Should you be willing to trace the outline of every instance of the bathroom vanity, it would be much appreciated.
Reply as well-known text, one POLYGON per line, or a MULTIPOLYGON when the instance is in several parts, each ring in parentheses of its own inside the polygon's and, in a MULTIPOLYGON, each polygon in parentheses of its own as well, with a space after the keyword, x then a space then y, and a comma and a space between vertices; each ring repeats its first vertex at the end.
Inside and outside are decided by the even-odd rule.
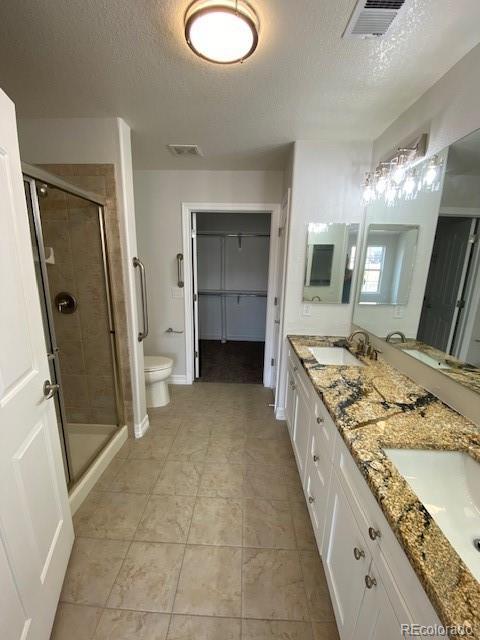
MULTIPOLYGON (((432 455, 456 452, 457 458, 447 460, 454 465, 465 463, 462 454, 474 466, 466 471, 472 476, 458 482, 477 481, 480 456, 480 429, 385 362, 366 359, 351 352, 344 338, 300 336, 289 336, 286 419, 317 543, 323 562, 341 640, 394 640, 415 635, 400 625, 423 625, 431 628, 419 637, 445 637, 431 625, 474 630, 468 637, 480 638, 480 554, 474 547, 462 522, 453 523, 455 537, 443 522, 434 520, 435 508, 426 497, 422 503, 409 483, 413 478, 412 470, 402 466, 402 450, 424 450, 432 455)), ((439 511, 448 511, 448 506, 435 503, 439 511)), ((480 498, 473 487, 469 485, 475 501, 480 498)), ((422 467, 426 464, 421 458, 418 463, 422 467)))

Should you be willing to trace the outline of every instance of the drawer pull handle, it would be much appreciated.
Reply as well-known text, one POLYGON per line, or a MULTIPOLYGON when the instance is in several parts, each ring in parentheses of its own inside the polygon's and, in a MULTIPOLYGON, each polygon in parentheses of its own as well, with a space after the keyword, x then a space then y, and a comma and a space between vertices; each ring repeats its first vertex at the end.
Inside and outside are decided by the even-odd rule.
POLYGON ((377 586, 377 582, 376 579, 368 575, 366 575, 365 578, 365 584, 367 588, 367 589, 371 589, 375 586, 377 586))
POLYGON ((373 528, 374 527, 369 527, 368 531, 370 539, 373 540, 374 540, 381 537, 381 533, 380 531, 373 528))
POLYGON ((355 547, 353 551, 355 559, 358 560, 362 559, 360 558, 365 558, 365 552, 356 547, 355 547))
POLYGON ((293 368, 293 371, 296 372, 298 371, 298 367, 296 364, 293 368))
POLYGON ((314 503, 315 500, 314 497, 310 496, 308 497, 308 501, 310 504, 314 503))
POLYGON ((319 456, 315 454, 313 456, 313 461, 315 462, 319 461, 319 456))
POLYGON ((320 424, 324 422, 324 419, 321 417, 317 417, 316 420, 317 424, 320 424))
POLYGON ((295 391, 296 387, 295 383, 292 382, 290 386, 293 391, 294 389, 295 391))

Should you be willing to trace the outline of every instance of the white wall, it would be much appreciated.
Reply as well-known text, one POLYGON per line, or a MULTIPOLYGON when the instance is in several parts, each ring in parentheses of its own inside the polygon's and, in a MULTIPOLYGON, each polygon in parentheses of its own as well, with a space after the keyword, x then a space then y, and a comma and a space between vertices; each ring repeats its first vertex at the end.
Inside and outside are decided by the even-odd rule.
POLYGON ((146 412, 143 355, 143 347, 137 340, 138 329, 137 298, 131 258, 137 253, 131 151, 129 126, 120 118, 60 118, 58 119, 20 119, 18 123, 19 141, 22 160, 32 164, 56 164, 107 163, 114 164, 122 241, 125 251, 125 258, 127 262, 124 266, 125 289, 127 297, 127 317, 129 336, 129 348, 132 382, 134 425, 136 433, 140 435, 148 426, 148 417, 146 412))
POLYGON ((279 416, 282 412, 286 382, 286 338, 287 334, 348 335, 351 329, 354 288, 358 267, 355 271, 350 304, 307 304, 310 315, 304 315, 303 292, 308 222, 361 222, 364 214, 361 185, 371 162, 371 144, 367 142, 326 142, 296 141, 293 150, 293 159, 288 170, 284 188, 288 187, 291 179, 292 196, 288 237, 283 344, 279 385, 279 416))
POLYGON ((149 289, 150 333, 145 346, 146 353, 168 355, 174 358, 174 381, 180 382, 186 373, 185 356, 185 334, 168 335, 164 332, 169 327, 178 330, 184 330, 184 302, 182 298, 173 297, 180 293, 177 287, 176 254, 182 251, 181 202, 214 203, 281 203, 283 191, 283 171, 134 171, 134 181, 139 253, 146 263, 149 289))
POLYGON ((384 132, 374 143, 374 156, 375 162, 391 150, 401 146, 416 133, 429 132, 429 142, 427 155, 432 155, 480 127, 480 84, 478 80, 478 70, 480 66, 480 43, 463 58, 396 120, 384 132))

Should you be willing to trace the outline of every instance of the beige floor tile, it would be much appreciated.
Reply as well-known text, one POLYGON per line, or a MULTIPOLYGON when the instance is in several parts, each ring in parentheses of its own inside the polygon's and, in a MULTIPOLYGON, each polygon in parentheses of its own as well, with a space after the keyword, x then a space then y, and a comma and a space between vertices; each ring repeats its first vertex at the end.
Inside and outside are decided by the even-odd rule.
POLYGON ((151 613, 135 611, 126 611, 114 609, 105 609, 103 613, 95 635, 95 640, 165 640, 167 635, 170 619, 170 614, 151 613))
POLYGON ((257 464, 248 464, 244 470, 244 476, 243 493, 245 497, 257 497, 269 499, 287 500, 288 496, 284 476, 284 469, 278 466, 257 464))
POLYGON ((195 502, 195 498, 187 496, 173 496, 151 495, 148 502, 135 535, 136 540, 155 542, 171 542, 182 543, 186 542, 187 536, 191 521, 195 502))
POLYGON ((152 413, 152 411, 157 411, 163 409, 161 408, 157 410, 149 409, 149 422, 150 424, 149 431, 156 434, 176 436, 181 426, 182 422, 181 418, 173 416, 169 414, 164 414, 152 413))
POLYGON ((296 548, 296 543, 289 502, 252 498, 246 498, 244 502, 244 546, 249 547, 256 547, 292 549, 296 548))
POLYGON ((243 464, 245 460, 245 446, 246 438, 241 436, 240 437, 220 436, 211 436, 206 456, 206 463, 209 464, 217 463, 224 464, 243 464))
POLYGON ((288 498, 291 501, 299 501, 303 503, 305 502, 305 497, 297 467, 293 467, 287 466, 284 469, 284 481, 285 481, 288 498))
POLYGON ((311 619, 320 622, 334 622, 334 615, 327 584, 321 560, 317 551, 300 551, 300 558, 311 619))
POLYGON ((157 543, 133 542, 125 559, 124 563, 112 589, 108 602, 108 606, 114 608, 139 610, 157 612, 170 612, 172 606, 184 551, 184 545, 157 543))
POLYGON ((152 460, 143 460, 129 459, 124 461, 117 474, 110 484, 109 489, 113 491, 136 493, 148 493, 153 487, 160 473, 162 467, 158 461, 152 460))
POLYGON ((92 492, 88 497, 74 516, 74 528, 77 536, 126 540, 132 539, 146 504, 147 497, 143 495, 112 492, 92 492))
POLYGON ((230 498, 218 498, 198 497, 196 502, 188 540, 188 544, 231 546, 242 546, 242 527, 243 517, 241 500, 230 498))
POLYGON ((309 615, 306 600, 303 578, 297 551, 291 550, 265 550, 245 549, 243 559, 243 616, 249 618, 309 621, 309 615))
POLYGON ((313 628, 314 640, 339 640, 339 636, 337 628, 335 623, 320 623, 314 622, 312 624, 313 628))
POLYGON ((115 477, 124 463, 124 459, 122 458, 115 457, 110 463, 107 468, 100 477, 96 483, 94 489, 97 491, 108 491, 115 477))
POLYGON ((101 608, 63 603, 58 606, 50 640, 91 640, 93 636, 102 612, 101 608))
POLYGON ((201 474, 203 470, 203 465, 187 462, 167 461, 162 470, 159 478, 153 490, 153 493, 167 495, 192 496, 196 496, 200 482, 201 474))
POLYGON ((104 606, 111 588, 119 571, 128 549, 129 542, 122 541, 82 538, 78 537, 74 544, 62 590, 60 601, 97 606, 104 606))
POLYGON ((121 448, 116 455, 116 457, 120 459, 124 459, 128 458, 131 446, 134 441, 132 438, 128 438, 122 446, 121 448))
POLYGON ((129 455, 129 459, 138 459, 142 460, 149 459, 153 459, 161 462, 165 461, 174 441, 175 437, 173 434, 169 435, 160 434, 157 432, 148 430, 150 431, 143 437, 132 442, 130 446, 129 455))
POLYGON ((290 442, 284 439, 280 438, 269 439, 255 438, 248 437, 245 446, 245 454, 247 462, 253 464, 273 464, 278 465, 293 464, 294 460, 293 451, 290 442))
POLYGON ((241 613, 241 566, 242 550, 230 547, 198 546, 187 546, 186 550, 174 605, 174 613, 216 616, 239 617, 241 613))
POLYGON ((202 436, 191 436, 180 434, 175 440, 169 453, 167 460, 172 461, 172 460, 186 462, 203 463, 205 458, 210 438, 202 436))
POLYGON ((292 501, 291 503, 292 515, 298 548, 308 550, 317 550, 314 534, 308 510, 304 501, 292 501))
POLYGON ((224 618, 206 617, 179 615, 173 615, 168 635, 168 640, 240 640, 241 634, 241 623, 240 619, 224 618))
POLYGON ((243 496, 244 476, 244 469, 242 465, 224 465, 216 463, 206 464, 202 476, 198 493, 198 496, 211 497, 226 497, 239 498, 243 496))
POLYGON ((242 640, 312 640, 312 627, 310 622, 286 621, 247 620, 242 620, 242 640))
POLYGON ((273 418, 270 420, 253 420, 248 422, 247 431, 247 435, 250 437, 260 439, 279 439, 289 442, 289 436, 286 423, 280 422, 273 418))

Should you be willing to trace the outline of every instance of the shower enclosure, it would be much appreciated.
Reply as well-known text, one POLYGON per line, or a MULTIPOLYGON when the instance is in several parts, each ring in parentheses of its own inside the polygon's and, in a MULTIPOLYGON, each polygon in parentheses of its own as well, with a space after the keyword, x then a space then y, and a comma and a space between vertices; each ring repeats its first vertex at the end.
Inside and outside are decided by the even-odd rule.
POLYGON ((25 192, 29 217, 37 281, 42 309, 46 346, 50 367, 51 380, 50 394, 54 395, 66 478, 68 487, 77 482, 120 427, 122 420, 118 381, 118 376, 105 229, 104 200, 101 196, 80 189, 36 167, 23 165, 25 192))

